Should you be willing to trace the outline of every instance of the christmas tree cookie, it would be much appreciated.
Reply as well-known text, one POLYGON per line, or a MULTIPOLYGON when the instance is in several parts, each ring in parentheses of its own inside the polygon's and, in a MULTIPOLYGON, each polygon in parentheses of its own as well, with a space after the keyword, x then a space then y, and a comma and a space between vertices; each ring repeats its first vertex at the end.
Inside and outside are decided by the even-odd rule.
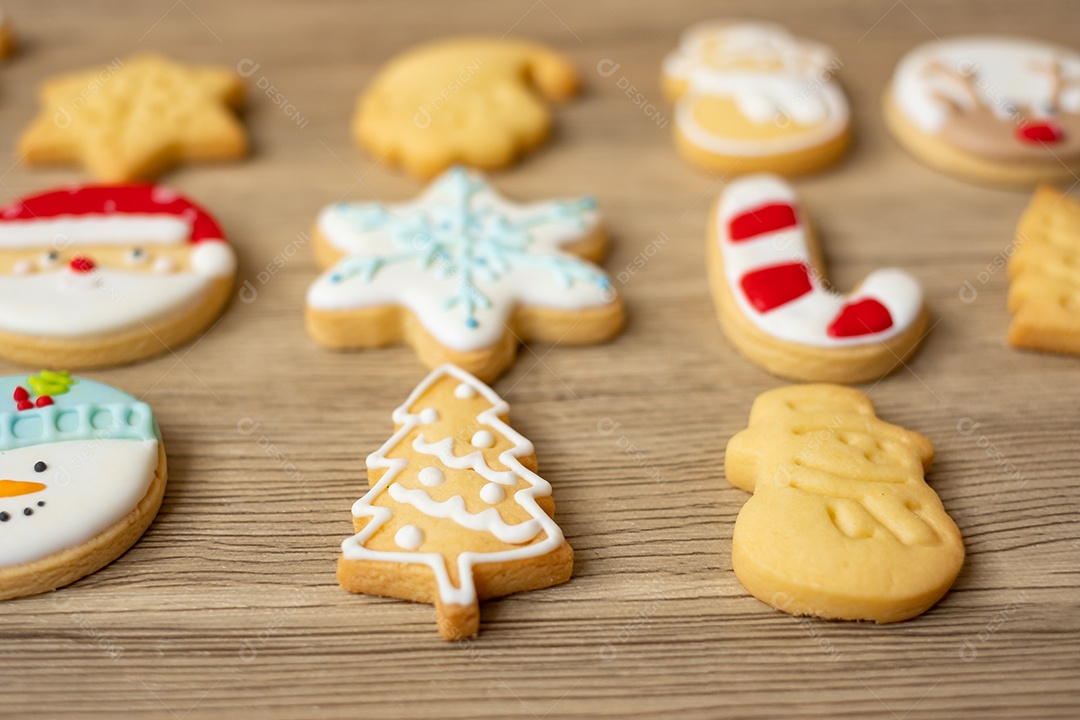
POLYGON ((314 232, 316 255, 322 265, 331 267, 308 289, 306 317, 309 334, 322 345, 337 349, 370 348, 405 342, 414 347, 423 363, 432 368, 451 362, 490 382, 513 362, 519 342, 534 340, 572 344, 598 343, 612 337, 623 327, 623 306, 608 277, 594 262, 602 257, 606 239, 594 201, 588 198, 518 205, 501 198, 481 175, 456 167, 438 177, 418 200, 389 206, 378 203, 337 203, 320 212, 314 232))
POLYGON ((166 484, 166 460, 158 428, 149 406, 128 394, 107 385, 73 377, 67 373, 43 371, 37 376, 11 376, 0 378, 0 470, 0 600, 49 591, 73 582, 113 561, 138 540, 157 514, 166 484))
POLYGON ((0 357, 31 365, 74 368, 90 368, 121 364, 161 354, 197 336, 213 324, 230 299, 237 259, 218 224, 206 210, 169 188, 155 185, 85 185, 67 187, 24 198, 0 208, 0 357))
POLYGON ((457 366, 445 365, 433 371, 393 414, 396 432, 380 449, 367 458, 370 490, 352 506, 356 535, 344 541, 337 574, 341 586, 349 591, 435 604, 439 634, 449 641, 469 637, 479 632, 479 600, 556 585, 570 579, 574 555, 555 520, 550 484, 536 474, 537 463, 532 444, 508 425, 509 406, 490 388, 457 366))

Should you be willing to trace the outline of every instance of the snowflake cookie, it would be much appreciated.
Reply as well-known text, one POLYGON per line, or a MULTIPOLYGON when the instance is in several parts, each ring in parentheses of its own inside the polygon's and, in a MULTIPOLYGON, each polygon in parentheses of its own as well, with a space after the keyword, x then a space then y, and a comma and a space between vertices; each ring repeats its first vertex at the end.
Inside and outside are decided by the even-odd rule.
POLYGON ((606 273, 585 258, 598 259, 606 244, 594 199, 585 198, 518 205, 501 198, 481 176, 456 166, 437 178, 418 200, 389 206, 377 203, 337 203, 321 211, 314 231, 317 256, 324 265, 332 265, 310 288, 307 297, 307 328, 313 339, 330 348, 367 348, 405 342, 415 348, 422 362, 432 368, 449 361, 488 381, 498 376, 513 360, 518 342, 531 340, 580 344, 606 341, 622 328, 624 308, 606 273))

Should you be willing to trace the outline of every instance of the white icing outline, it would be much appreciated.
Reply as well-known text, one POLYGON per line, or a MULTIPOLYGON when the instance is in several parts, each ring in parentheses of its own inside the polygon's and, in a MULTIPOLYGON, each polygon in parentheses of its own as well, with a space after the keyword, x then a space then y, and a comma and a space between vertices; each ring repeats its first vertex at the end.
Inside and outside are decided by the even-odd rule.
POLYGON ((898 268, 875 269, 851 294, 845 295, 825 289, 811 255, 804 220, 796 194, 789 184, 771 173, 744 177, 727 184, 711 222, 716 223, 717 239, 726 282, 740 312, 760 330, 780 340, 811 346, 833 348, 860 346, 883 342, 908 330, 918 318, 923 306, 923 294, 917 280, 898 268), (747 273, 764 268, 789 263, 802 263, 810 268, 811 292, 763 313, 758 311, 743 294, 741 280, 747 273), (869 298, 882 302, 894 321, 890 328, 880 333, 840 338, 828 337, 826 330, 845 305, 869 298), (735 242, 730 241, 729 224, 733 218, 751 209, 773 203, 790 204, 795 210, 797 226, 735 242))
MULTIPOLYGON (((348 560, 371 560, 412 564, 420 563, 429 566, 436 577, 440 599, 445 604, 469 606, 477 600, 472 568, 476 564, 516 561, 544 555, 554 551, 565 542, 560 527, 537 505, 536 498, 550 496, 552 488, 548 482, 523 466, 517 458, 533 455, 533 445, 498 417, 509 413, 509 405, 489 387, 465 371, 451 364, 444 364, 430 373, 413 391, 405 402, 393 412, 393 421, 400 427, 382 447, 367 457, 368 471, 384 467, 385 471, 377 484, 353 505, 352 511, 354 518, 371 517, 361 531, 342 542, 342 554, 348 560), (530 537, 545 533, 545 539, 527 546, 489 553, 467 551, 458 554, 458 566, 461 588, 452 585, 442 553, 373 551, 362 546, 393 514, 391 509, 371 504, 375 499, 394 484, 394 479, 410 462, 405 458, 387 458, 388 454, 421 424, 419 415, 408 411, 433 384, 448 374, 471 386, 493 405, 478 415, 476 419, 509 440, 514 445, 499 455, 499 461, 510 470, 502 472, 492 471, 479 451, 460 457, 454 457, 452 437, 436 443, 423 443, 421 435, 415 440, 435 453, 446 466, 459 469, 470 468, 492 481, 511 485, 522 479, 530 485, 514 493, 514 499, 533 519, 521 523, 531 528, 534 523, 539 527, 530 537)), ((493 532, 491 517, 486 511, 469 517, 484 517, 489 523, 487 530, 493 532)), ((506 524, 496 513, 499 523, 506 524)))

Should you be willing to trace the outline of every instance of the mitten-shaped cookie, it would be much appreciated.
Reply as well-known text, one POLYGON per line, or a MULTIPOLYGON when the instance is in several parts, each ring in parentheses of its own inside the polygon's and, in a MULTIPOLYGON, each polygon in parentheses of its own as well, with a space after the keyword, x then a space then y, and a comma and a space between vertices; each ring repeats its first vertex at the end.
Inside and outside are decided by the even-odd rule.
POLYGON ((908 619, 922 613, 940 599, 953 583, 963 563, 964 549, 960 534, 935 492, 925 482, 924 473, 933 460, 933 445, 926 437, 876 418, 872 403, 862 392, 840 386, 817 384, 781 388, 763 393, 753 404, 748 428, 735 435, 728 444, 725 460, 726 477, 735 486, 753 493, 736 520, 732 548, 734 572, 745 588, 762 601, 791 614, 886 623, 908 619))

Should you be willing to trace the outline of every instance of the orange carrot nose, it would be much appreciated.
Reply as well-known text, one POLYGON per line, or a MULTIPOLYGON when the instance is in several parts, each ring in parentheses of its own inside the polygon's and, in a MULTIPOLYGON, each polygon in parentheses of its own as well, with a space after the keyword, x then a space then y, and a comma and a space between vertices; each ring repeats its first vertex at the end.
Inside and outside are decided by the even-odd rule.
POLYGON ((7 497, 15 497, 35 493, 40 491, 46 489, 46 485, 36 482, 9 480, 11 479, 2 479, 0 482, 0 498, 7 497))
POLYGON ((75 256, 70 262, 70 267, 72 271, 79 273, 87 273, 93 271, 96 266, 92 260, 84 256, 75 256))

